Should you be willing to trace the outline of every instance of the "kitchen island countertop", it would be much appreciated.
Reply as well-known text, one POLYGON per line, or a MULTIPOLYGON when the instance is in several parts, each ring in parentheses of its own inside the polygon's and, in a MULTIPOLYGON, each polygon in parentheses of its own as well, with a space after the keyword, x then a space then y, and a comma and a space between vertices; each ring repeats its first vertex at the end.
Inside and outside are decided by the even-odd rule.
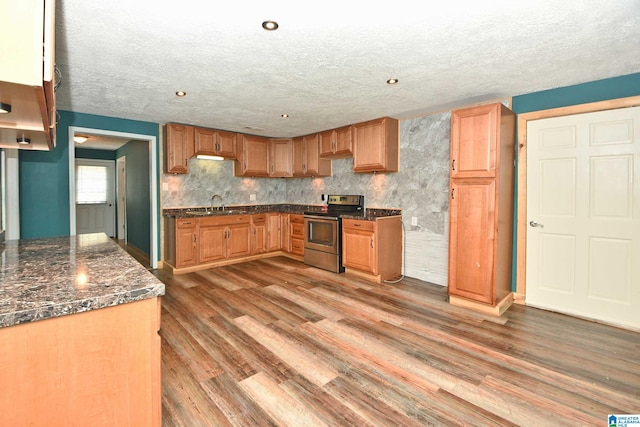
POLYGON ((11 240, 0 244, 2 255, 0 270, 0 328, 118 305, 164 295, 164 284, 103 233, 36 239, 11 240))

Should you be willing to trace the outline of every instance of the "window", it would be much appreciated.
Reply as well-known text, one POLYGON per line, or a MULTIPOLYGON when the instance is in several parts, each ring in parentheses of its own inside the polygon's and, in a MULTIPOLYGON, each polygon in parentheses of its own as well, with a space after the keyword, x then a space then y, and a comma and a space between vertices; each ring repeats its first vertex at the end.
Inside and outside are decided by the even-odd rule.
POLYGON ((79 204, 108 203, 108 172, 106 166, 80 165, 76 165, 76 202, 79 204))

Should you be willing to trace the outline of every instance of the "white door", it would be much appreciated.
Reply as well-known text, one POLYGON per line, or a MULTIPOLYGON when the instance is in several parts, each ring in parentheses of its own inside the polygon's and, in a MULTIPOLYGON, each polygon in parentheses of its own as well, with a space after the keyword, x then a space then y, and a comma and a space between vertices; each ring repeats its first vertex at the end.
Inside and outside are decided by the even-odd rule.
POLYGON ((116 197, 117 219, 117 239, 126 241, 127 232, 126 231, 126 157, 124 156, 118 158, 116 162, 117 176, 116 197))
POLYGON ((114 237, 115 227, 114 186, 115 179, 114 172, 114 161, 100 160, 76 159, 76 234, 82 234, 103 232, 110 237, 114 237))
POLYGON ((640 328, 640 107, 529 121, 527 128, 527 207, 526 304, 632 328, 640 328))

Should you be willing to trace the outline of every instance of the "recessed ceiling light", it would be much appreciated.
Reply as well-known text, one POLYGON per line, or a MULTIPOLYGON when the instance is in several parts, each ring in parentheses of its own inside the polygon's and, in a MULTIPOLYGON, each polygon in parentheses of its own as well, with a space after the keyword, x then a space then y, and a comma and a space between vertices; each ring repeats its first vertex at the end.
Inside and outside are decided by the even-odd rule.
POLYGON ((264 29, 268 31, 273 31, 277 30, 279 26, 277 22, 271 20, 267 20, 262 23, 263 30, 264 29))
POLYGON ((16 141, 18 144, 27 145, 31 143, 31 139, 23 136, 17 138, 16 141))
POLYGON ((75 143, 81 144, 85 142, 89 139, 87 136, 86 136, 77 135, 73 138, 75 143))
POLYGON ((182 97, 186 96, 186 92, 182 91, 177 91, 175 94, 177 95, 175 96, 182 97))
POLYGON ((388 79, 386 83, 390 85, 398 84, 399 80, 395 78, 390 78, 392 79, 388 79))
POLYGON ((7 114, 11 112, 11 105, 9 104, 4 103, 0 103, 0 114, 7 114))
POLYGON ((280 117, 284 118, 288 118, 289 116, 289 115, 285 113, 280 115, 282 116, 280 117))

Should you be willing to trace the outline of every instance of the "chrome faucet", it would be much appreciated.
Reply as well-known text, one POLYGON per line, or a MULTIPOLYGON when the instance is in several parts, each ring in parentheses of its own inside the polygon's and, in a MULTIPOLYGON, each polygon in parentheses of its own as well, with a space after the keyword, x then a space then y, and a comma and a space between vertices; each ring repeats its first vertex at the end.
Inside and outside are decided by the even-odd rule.
POLYGON ((222 203, 222 199, 220 195, 216 194, 214 194, 211 198, 211 211, 215 210, 214 209, 214 205, 216 198, 219 199, 220 203, 220 207, 223 212, 224 210, 224 206, 222 203))

